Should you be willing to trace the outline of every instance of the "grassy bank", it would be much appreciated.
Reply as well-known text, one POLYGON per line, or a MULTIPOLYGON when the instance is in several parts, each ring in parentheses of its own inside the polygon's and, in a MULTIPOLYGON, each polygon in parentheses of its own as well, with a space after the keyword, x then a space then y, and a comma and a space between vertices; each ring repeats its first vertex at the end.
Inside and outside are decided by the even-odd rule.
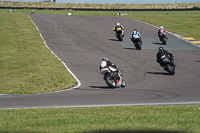
POLYGON ((76 8, 93 9, 187 9, 196 8, 200 8, 200 3, 176 3, 170 4, 172 3, 160 4, 91 4, 73 3, 62 3, 44 2, 18 2, 4 1, 0 1, 0 7, 30 7, 47 8, 76 8))
POLYGON ((158 133, 163 132, 177 132, 184 133, 182 132, 195 133, 200 133, 200 105, 196 106, 154 106, 156 107, 148 106, 138 107, 134 106, 118 107, 102 107, 80 108, 73 108, 51 109, 27 109, 5 110, 0 110, 0 132, 49 132, 47 133, 72 132, 76 133, 79 132, 97 132, 120 131, 153 131, 158 133))
POLYGON ((9 94, 13 93, 22 94, 26 94, 46 92, 54 91, 68 88, 73 86, 77 83, 75 81, 62 64, 45 46, 42 39, 40 37, 38 32, 33 24, 29 18, 23 13, 8 13, 0 10, 1 19, 0 20, 0 48, 1 46, 0 53, 0 94, 6 93, 9 94))

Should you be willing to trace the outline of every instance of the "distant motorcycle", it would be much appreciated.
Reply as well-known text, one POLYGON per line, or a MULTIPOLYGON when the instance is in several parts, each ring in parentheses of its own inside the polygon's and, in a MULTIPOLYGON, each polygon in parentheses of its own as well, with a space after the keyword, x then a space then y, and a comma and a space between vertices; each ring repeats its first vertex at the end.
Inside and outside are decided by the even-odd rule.
POLYGON ((104 79, 107 85, 111 88, 115 88, 117 86, 125 87, 125 81, 124 83, 123 79, 121 75, 121 73, 118 68, 116 69, 111 66, 109 67, 108 67, 101 69, 100 73, 103 75, 104 75, 104 79))
POLYGON ((115 34, 119 41, 123 41, 123 35, 124 37, 123 33, 123 29, 121 28, 117 28, 115 32, 115 34))
POLYGON ((132 36, 131 40, 136 48, 137 49, 141 50, 142 41, 141 40, 141 36, 136 35, 132 35, 132 36))
POLYGON ((170 75, 174 75, 175 73, 175 68, 176 64, 175 66, 173 56, 167 55, 163 55, 161 58, 161 62, 163 65, 164 70, 168 72, 169 72, 170 75))
POLYGON ((165 31, 161 31, 160 34, 160 40, 165 46, 166 44, 167 36, 166 38, 167 33, 165 31))

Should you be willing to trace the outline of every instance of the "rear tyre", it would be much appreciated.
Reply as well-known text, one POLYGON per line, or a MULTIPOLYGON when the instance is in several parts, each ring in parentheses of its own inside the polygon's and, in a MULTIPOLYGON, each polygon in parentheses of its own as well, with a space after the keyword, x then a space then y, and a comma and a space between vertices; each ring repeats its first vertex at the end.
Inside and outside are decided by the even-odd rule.
POLYGON ((165 46, 166 44, 166 37, 164 36, 163 35, 162 42, 165 46))
POLYGON ((123 41, 123 39, 122 34, 119 34, 118 39, 119 41, 123 41))
POLYGON ((170 75, 174 75, 175 74, 175 70, 173 66, 169 66, 171 65, 169 64, 166 65, 166 70, 168 71, 170 75))
POLYGON ((111 88, 115 88, 116 86, 115 87, 115 82, 110 76, 106 75, 104 79, 105 79, 107 85, 111 88))
POLYGON ((141 50, 141 42, 138 42, 137 45, 139 50, 141 50))

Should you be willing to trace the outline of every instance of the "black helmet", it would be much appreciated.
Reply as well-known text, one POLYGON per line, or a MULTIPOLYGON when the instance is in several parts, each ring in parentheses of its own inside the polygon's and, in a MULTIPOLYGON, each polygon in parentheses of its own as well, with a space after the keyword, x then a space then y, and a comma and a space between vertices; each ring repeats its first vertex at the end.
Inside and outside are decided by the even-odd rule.
POLYGON ((102 60, 103 61, 108 61, 108 58, 107 57, 103 57, 102 60))
POLYGON ((158 50, 159 51, 164 50, 164 48, 163 47, 159 47, 158 50))

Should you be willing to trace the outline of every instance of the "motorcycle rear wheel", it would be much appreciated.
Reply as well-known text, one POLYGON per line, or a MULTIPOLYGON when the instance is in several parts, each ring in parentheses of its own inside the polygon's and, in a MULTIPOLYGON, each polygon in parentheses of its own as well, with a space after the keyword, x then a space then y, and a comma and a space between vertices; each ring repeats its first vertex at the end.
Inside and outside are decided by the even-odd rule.
POLYGON ((115 82, 109 75, 106 75, 104 79, 105 79, 107 85, 111 88, 115 88, 116 87, 115 82))
POLYGON ((141 42, 137 42, 137 43, 136 46, 137 44, 137 49, 141 50, 141 42))
POLYGON ((166 37, 164 35, 162 38, 162 42, 165 46, 166 44, 166 37))
POLYGON ((119 34, 118 36, 118 40, 120 41, 124 41, 123 40, 122 34, 119 34))

